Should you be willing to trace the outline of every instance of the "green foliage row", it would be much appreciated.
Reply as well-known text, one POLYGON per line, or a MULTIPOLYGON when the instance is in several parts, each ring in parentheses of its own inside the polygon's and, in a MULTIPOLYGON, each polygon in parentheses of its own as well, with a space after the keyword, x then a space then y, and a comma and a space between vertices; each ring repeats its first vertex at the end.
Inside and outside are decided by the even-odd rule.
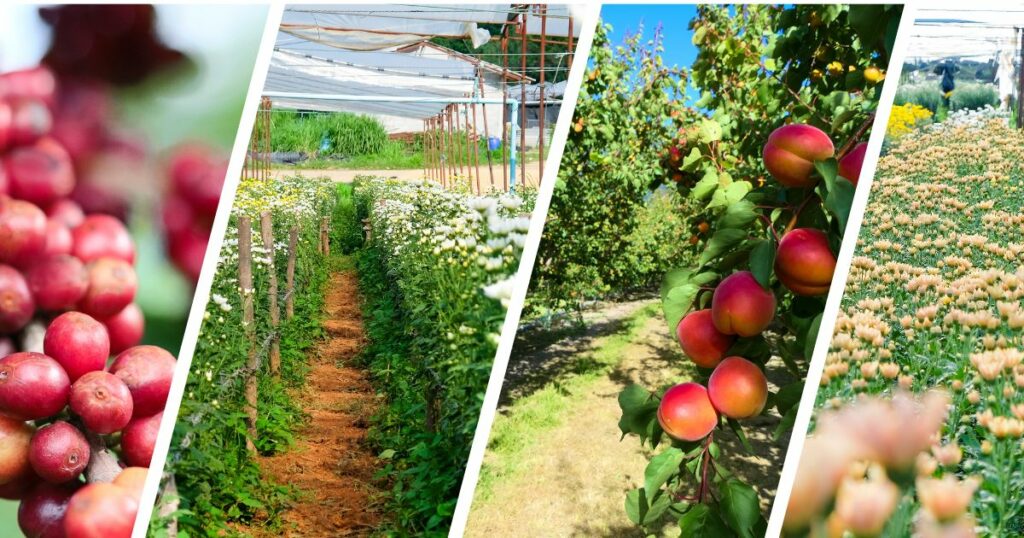
MULTIPOLYGON (((255 518, 271 518, 258 524, 274 528, 276 516, 295 493, 286 485, 267 481, 246 446, 247 430, 244 388, 250 344, 243 329, 241 298, 238 281, 237 218, 244 214, 253 218, 255 335, 259 347, 273 331, 269 323, 268 260, 272 255, 280 284, 282 310, 289 227, 296 223, 300 230, 295 276, 295 315, 287 320, 283 314, 280 326, 281 374, 278 379, 270 375, 265 349, 261 349, 261 364, 256 447, 261 454, 274 454, 292 445, 294 429, 305 421, 305 415, 290 398, 288 390, 302 385, 307 369, 306 354, 320 337, 324 290, 328 276, 326 260, 317 250, 319 217, 331 213, 334 192, 319 180, 291 178, 272 181, 245 180, 240 186, 205 313, 165 470, 173 475, 180 497, 180 509, 170 516, 177 519, 179 535, 218 537, 234 533, 232 524, 253 522, 255 518), (259 234, 259 213, 265 209, 273 213, 275 247, 264 249, 259 234)), ((167 518, 154 518, 150 527, 152 536, 161 536, 167 531, 167 518)))
POLYGON ((650 119, 671 117, 684 93, 685 79, 680 71, 662 66, 660 40, 647 44, 639 33, 617 47, 608 41, 608 28, 602 25, 597 30, 590 60, 593 66, 582 86, 572 122, 579 127, 570 130, 538 254, 529 296, 530 314, 570 307, 583 301, 651 285, 671 264, 684 260, 690 225, 685 212, 672 207, 686 205, 670 192, 652 196, 652 187, 661 173, 660 153, 675 133, 676 127, 669 122, 650 119))
POLYGON ((373 154, 400 149, 404 150, 404 144, 390 140, 384 126, 377 120, 369 116, 342 112, 319 113, 284 110, 275 110, 271 115, 271 150, 277 152, 300 152, 312 155, 319 154, 322 141, 325 137, 330 141, 330 154, 350 156, 373 154))
MULTIPOLYGON (((999 105, 999 100, 997 88, 991 84, 958 81, 949 101, 948 111, 964 110, 974 110, 990 106, 995 107, 999 105)), ((902 84, 898 87, 894 101, 894 105, 916 104, 936 113, 944 106, 942 93, 937 81, 936 82, 913 84, 902 84)))
POLYGON ((373 238, 356 256, 361 290, 365 299, 364 320, 369 342, 361 356, 371 373, 372 381, 386 401, 381 413, 374 418, 370 437, 386 464, 380 472, 393 483, 388 511, 395 535, 442 536, 448 531, 505 314, 505 305, 529 221, 519 215, 532 209, 520 199, 506 195, 475 197, 451 192, 429 183, 372 180, 357 183, 355 215, 369 215, 373 238))
POLYGON ((357 206, 354 199, 355 183, 338 183, 336 188, 337 194, 337 199, 332 216, 331 240, 332 248, 336 248, 345 254, 351 254, 363 245, 363 220, 367 218, 367 208, 357 206))
MULTIPOLYGON (((303 167, 318 168, 316 161, 325 156, 344 158, 342 162, 326 161, 325 165, 360 169, 415 169, 424 167, 425 158, 422 132, 416 135, 411 142, 391 140, 382 124, 373 117, 343 112, 300 112, 288 110, 275 110, 271 117, 271 150, 275 152, 299 152, 311 157, 312 161, 300 163, 303 167), (321 152, 321 143, 326 138, 331 146, 325 152, 321 152)), ((480 139, 475 143, 468 141, 469 131, 457 131, 451 135, 451 144, 455 144, 445 157, 447 163, 458 165, 472 165, 478 160, 482 167, 486 166, 488 155, 494 163, 501 163, 503 149, 489 150, 485 139, 480 139)))

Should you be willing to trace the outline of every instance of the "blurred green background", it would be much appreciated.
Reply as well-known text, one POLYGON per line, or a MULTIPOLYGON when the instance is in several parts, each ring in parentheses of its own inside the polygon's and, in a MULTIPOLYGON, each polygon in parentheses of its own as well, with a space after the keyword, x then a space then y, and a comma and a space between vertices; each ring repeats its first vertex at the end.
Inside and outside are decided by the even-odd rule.
MULTIPOLYGON (((194 64, 193 68, 161 73, 137 87, 119 92, 116 99, 119 122, 142 134, 152 151, 158 156, 183 141, 201 141, 223 150, 226 156, 233 144, 267 15, 268 6, 222 5, 162 5, 157 7, 159 33, 165 43, 185 53, 194 64)), ((140 281, 137 302, 147 315, 144 342, 162 346, 177 355, 193 295, 192 285, 166 259, 159 226, 159 206, 161 183, 157 182, 133 204, 130 226, 138 247, 137 271, 140 281)), ((50 39, 50 28, 40 21, 35 6, 0 6, 0 72, 36 65, 46 50, 50 39)), ((0 501, 0 537, 22 536, 16 521, 17 502, 0 501)))

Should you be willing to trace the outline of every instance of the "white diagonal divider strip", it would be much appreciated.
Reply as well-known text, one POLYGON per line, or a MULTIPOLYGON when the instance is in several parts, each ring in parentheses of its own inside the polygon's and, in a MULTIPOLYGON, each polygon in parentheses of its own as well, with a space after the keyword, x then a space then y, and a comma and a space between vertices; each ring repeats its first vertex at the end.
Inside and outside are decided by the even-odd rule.
POLYGON ((593 3, 571 11, 575 13, 582 11, 585 15, 580 23, 582 28, 568 79, 563 102, 552 138, 553 143, 547 156, 543 176, 547 179, 541 186, 533 213, 517 276, 517 284, 510 300, 498 347, 462 483, 450 530, 449 537, 461 537, 464 533, 489 436, 522 311, 556 179, 557 174, 590 52, 600 11, 600 3, 593 3))
POLYGON ((133 531, 132 538, 145 538, 153 511, 183 394, 186 385, 194 351, 216 269, 221 247, 229 220, 258 107, 283 10, 283 4, 277 3, 267 6, 267 16, 259 49, 252 72, 250 83, 218 208, 213 224, 201 272, 197 282, 189 316, 178 356, 177 366, 154 449, 149 472, 145 482, 133 531))

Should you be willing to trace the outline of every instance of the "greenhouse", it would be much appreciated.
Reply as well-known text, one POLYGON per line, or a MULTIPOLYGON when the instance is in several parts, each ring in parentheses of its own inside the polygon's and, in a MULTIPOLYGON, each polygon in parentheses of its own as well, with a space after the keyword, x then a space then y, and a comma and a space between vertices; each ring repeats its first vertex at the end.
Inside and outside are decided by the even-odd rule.
MULTIPOLYGON (((494 189, 506 191, 520 183, 538 185, 542 178, 544 157, 561 103, 561 96, 580 28, 567 6, 502 5, 359 6, 295 6, 286 8, 275 46, 264 92, 273 111, 291 110, 305 114, 342 112, 370 116, 382 125, 389 139, 411 141, 422 154, 422 174, 443 184, 468 182, 477 193, 494 189), (437 42, 442 39, 466 47, 465 53, 437 42)), ((319 150, 330 153, 330 140, 325 138, 319 150)))

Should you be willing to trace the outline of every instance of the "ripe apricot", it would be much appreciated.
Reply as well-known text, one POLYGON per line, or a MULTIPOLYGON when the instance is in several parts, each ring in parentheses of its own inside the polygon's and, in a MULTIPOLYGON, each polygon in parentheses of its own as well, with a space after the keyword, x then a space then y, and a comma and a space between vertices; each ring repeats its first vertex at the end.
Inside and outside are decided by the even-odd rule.
POLYGON ((719 363, 735 340, 733 336, 724 334, 717 330, 713 322, 711 309, 703 309, 691 313, 685 316, 679 323, 676 330, 677 338, 685 354, 698 366, 706 368, 713 368, 719 363))
POLYGON ((867 148, 867 143, 863 142, 858 144, 839 161, 839 175, 848 180, 856 186, 858 182, 867 148))
POLYGON ((766 403, 768 390, 766 377, 759 366, 743 358, 734 356, 722 360, 709 378, 708 387, 709 397, 715 409, 720 413, 728 417, 738 419, 750 418, 761 413, 766 403))
POLYGON ((834 155, 834 146, 827 134, 815 127, 804 124, 789 124, 778 128, 770 134, 763 150, 764 164, 773 177, 781 184, 787 187, 810 187, 815 185, 816 180, 812 175, 815 161, 827 159, 834 155))
POLYGON ((797 228, 784 235, 778 246, 775 264, 775 272, 781 282, 796 295, 817 296, 828 292, 836 265, 836 257, 829 246, 827 236, 819 230, 810 228, 797 228))
POLYGON ((673 438, 683 441, 697 441, 707 436, 718 425, 718 415, 709 399, 707 390, 701 384, 690 382, 676 385, 667 390, 662 398, 657 414, 659 422, 663 430, 673 438))
POLYGON ((716 328, 725 334, 747 337, 759 334, 768 326, 774 317, 776 305, 775 295, 761 286, 749 271, 740 271, 725 278, 715 290, 712 300, 712 319, 716 328))

